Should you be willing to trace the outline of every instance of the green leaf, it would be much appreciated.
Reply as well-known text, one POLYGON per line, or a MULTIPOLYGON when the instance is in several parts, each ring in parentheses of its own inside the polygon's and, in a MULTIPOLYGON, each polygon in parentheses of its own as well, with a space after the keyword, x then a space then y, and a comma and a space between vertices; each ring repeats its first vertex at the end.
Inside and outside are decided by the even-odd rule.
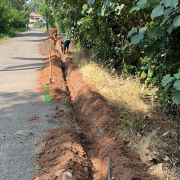
POLYGON ((166 40, 165 36, 162 36, 161 39, 157 40, 157 46, 160 47, 164 47, 166 44, 166 40))
POLYGON ((88 5, 86 4, 84 4, 82 8, 83 8, 82 12, 81 12, 83 15, 88 8, 88 5))
POLYGON ((101 16, 104 16, 105 14, 105 9, 101 9, 101 16))
POLYGON ((82 21, 80 19, 78 22, 77 20, 77 25, 81 25, 82 23, 82 21))
POLYGON ((169 16, 173 10, 173 8, 171 7, 166 9, 165 8, 164 15, 165 16, 169 16))
POLYGON ((176 80, 174 84, 175 85, 173 85, 176 90, 180 90, 180 80, 176 80))
POLYGON ((146 0, 139 0, 137 3, 137 7, 141 8, 139 9, 144 9, 148 7, 149 7, 149 2, 146 0))
POLYGON ((167 84, 168 82, 169 77, 170 79, 170 74, 168 74, 164 76, 162 80, 161 84, 164 88, 167 84))
POLYGON ((179 15, 175 17, 173 21, 173 25, 176 27, 180 26, 180 15, 179 15))
POLYGON ((148 77, 150 77, 150 79, 153 75, 153 70, 154 69, 150 68, 148 70, 148 77))
POLYGON ((121 13, 122 8, 123 9, 125 5, 123 4, 120 5, 122 6, 117 6, 115 10, 116 11, 118 11, 117 15, 120 15, 121 13))
POLYGON ((150 46, 152 43, 152 41, 147 39, 144 39, 143 42, 141 42, 138 44, 139 48, 143 49, 144 48, 147 46, 150 46))
POLYGON ((178 0, 163 0, 160 2, 164 3, 165 7, 174 7, 175 8, 178 4, 178 0))
POLYGON ((174 77, 170 77, 170 74, 168 74, 164 76, 162 80, 161 85, 164 87, 173 80, 176 79, 174 77))
POLYGON ((133 27, 128 33, 128 37, 130 37, 133 33, 137 32, 137 28, 135 28, 133 27))
POLYGON ((96 0, 96 3, 99 4, 100 4, 101 0, 96 0))
POLYGON ((131 44, 137 44, 144 38, 144 34, 142 33, 137 34, 139 35, 135 35, 131 36, 131 44))
POLYGON ((162 5, 160 4, 156 6, 153 10, 151 14, 151 18, 152 20, 156 17, 158 17, 164 14, 164 6, 160 6, 162 5))
POLYGON ((176 77, 176 79, 180 79, 180 71, 179 69, 179 73, 175 74, 174 73, 174 77, 176 77))
POLYGON ((164 92, 166 92, 172 85, 172 83, 170 83, 165 87, 164 92))
POLYGON ((107 7, 110 7, 110 0, 106 0, 105 4, 103 4, 107 7))
POLYGON ((82 10, 86 10, 88 8, 87 4, 84 4, 82 8, 84 9, 82 10))
POLYGON ((160 2, 160 0, 151 0, 151 1, 152 4, 156 4, 160 2))
POLYGON ((145 26, 139 29, 139 33, 143 33, 149 28, 145 26))
POLYGON ((147 33, 148 35, 148 37, 156 39, 160 34, 161 33, 161 29, 156 27, 155 29, 151 30, 147 33))
POLYGON ((137 10, 137 11, 141 9, 138 7, 132 7, 129 12, 130 13, 131 13, 136 10, 137 10))
POLYGON ((169 16, 173 10, 172 6, 171 8, 167 8, 164 12, 164 18, 161 24, 159 25, 161 26, 171 17, 169 16))
POLYGON ((91 4, 94 4, 95 0, 88 0, 88 4, 87 2, 88 6, 91 6, 91 4))
POLYGON ((90 8, 87 12, 88 14, 92 12, 93 10, 93 8, 90 8))
POLYGON ((170 35, 171 33, 176 27, 172 24, 168 27, 167 31, 170 35))
POLYGON ((147 78, 146 77, 146 73, 143 71, 141 75, 141 79, 147 78))
POLYGON ((140 42, 138 45, 139 48, 142 49, 143 49, 146 44, 144 42, 140 42))
POLYGON ((145 48, 144 51, 145 55, 147 56, 151 56, 155 51, 155 50, 154 46, 149 46, 145 48))
POLYGON ((177 90, 172 98, 172 100, 177 106, 180 102, 180 91, 178 90, 177 90))
POLYGON ((145 39, 144 41, 146 44, 148 46, 152 44, 152 41, 148 39, 145 39))

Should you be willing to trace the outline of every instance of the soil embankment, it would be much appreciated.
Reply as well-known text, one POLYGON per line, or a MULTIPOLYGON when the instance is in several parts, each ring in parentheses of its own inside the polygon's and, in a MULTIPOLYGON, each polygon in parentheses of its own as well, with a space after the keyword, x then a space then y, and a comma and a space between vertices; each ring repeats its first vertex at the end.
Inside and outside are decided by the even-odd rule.
MULTIPOLYGON (((48 53, 50 48, 53 67, 53 81, 49 84, 51 89, 51 96, 60 103, 64 102, 69 103, 69 95, 71 100, 69 108, 72 111, 67 113, 61 110, 59 114, 56 114, 56 118, 64 119, 65 127, 50 131, 49 136, 44 140, 45 145, 37 157, 37 162, 39 166, 39 170, 35 175, 44 180, 51 179, 63 179, 63 173, 68 171, 72 174, 74 179, 85 180, 85 179, 106 180, 108 176, 108 163, 111 158, 111 173, 113 178, 117 180, 151 180, 156 179, 147 173, 148 169, 146 165, 141 163, 140 158, 130 150, 125 141, 112 131, 111 130, 120 124, 119 118, 119 114, 114 107, 110 106, 106 100, 101 96, 96 88, 91 85, 84 82, 82 76, 78 71, 78 69, 73 60, 69 54, 65 55, 61 54, 59 41, 57 41, 56 46, 51 38, 49 38, 43 43, 39 47, 41 53, 48 57, 48 53)), ((48 80, 49 76, 49 70, 48 59, 47 57, 45 66, 41 68, 40 72, 39 83, 39 91, 42 91, 44 86, 48 80)))

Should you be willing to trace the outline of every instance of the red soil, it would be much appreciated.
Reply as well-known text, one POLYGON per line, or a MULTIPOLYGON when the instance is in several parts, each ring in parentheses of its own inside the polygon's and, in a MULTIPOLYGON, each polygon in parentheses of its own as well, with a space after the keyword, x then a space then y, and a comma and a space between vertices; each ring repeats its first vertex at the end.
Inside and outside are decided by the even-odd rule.
MULTIPOLYGON (((62 176, 63 172, 68 171, 72 173, 74 179, 81 180, 90 179, 101 180, 107 180, 108 174, 108 167, 109 159, 112 159, 111 169, 112 177, 116 180, 152 180, 156 178, 151 176, 147 172, 148 167, 140 161, 140 158, 133 152, 129 148, 126 144, 127 143, 111 130, 118 125, 120 125, 119 116, 119 112, 113 107, 108 104, 105 99, 101 96, 96 88, 91 85, 84 82, 82 76, 78 71, 78 69, 73 60, 69 54, 63 55, 61 54, 59 40, 56 44, 56 48, 53 44, 53 40, 50 38, 45 42, 40 45, 40 52, 43 54, 48 55, 48 50, 50 47, 52 53, 53 69, 53 83, 49 84, 53 98, 68 99, 69 92, 73 108, 73 112, 76 116, 75 120, 61 108, 59 115, 57 114, 56 118, 60 118, 64 117, 64 122, 67 126, 54 130, 50 131, 49 136, 45 138, 44 143, 45 144, 37 158, 37 162, 39 166, 39 170, 34 175, 40 179, 45 180, 65 179, 62 176)), ((40 75, 38 79, 39 85, 38 91, 43 92, 43 88, 49 77, 49 69, 47 63, 42 69, 41 67, 40 75)), ((62 103, 59 99, 57 102, 62 103)))

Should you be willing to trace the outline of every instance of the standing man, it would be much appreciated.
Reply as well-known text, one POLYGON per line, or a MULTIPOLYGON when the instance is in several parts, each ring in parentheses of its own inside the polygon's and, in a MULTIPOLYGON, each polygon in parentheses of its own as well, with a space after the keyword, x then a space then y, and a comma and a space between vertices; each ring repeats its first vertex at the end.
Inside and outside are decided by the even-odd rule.
POLYGON ((67 49, 67 53, 69 49, 69 45, 71 41, 67 38, 64 38, 60 40, 61 48, 62 51, 65 55, 66 47, 67 49), (63 46, 64 46, 64 47, 63 48, 63 46))
POLYGON ((57 39, 57 28, 56 30, 55 26, 53 26, 53 30, 52 31, 53 37, 56 42, 57 39))

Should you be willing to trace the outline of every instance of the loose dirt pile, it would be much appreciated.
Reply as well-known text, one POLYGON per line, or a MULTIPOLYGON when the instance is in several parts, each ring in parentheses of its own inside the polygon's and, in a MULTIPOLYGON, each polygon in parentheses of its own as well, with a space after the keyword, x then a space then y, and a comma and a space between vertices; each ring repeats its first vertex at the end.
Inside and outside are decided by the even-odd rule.
MULTIPOLYGON (((63 120, 64 126, 58 129, 50 131, 50 135, 44 139, 44 147, 37 157, 37 161, 39 169, 35 174, 35 176, 42 180, 65 179, 62 177, 64 172, 70 172, 73 177, 72 179, 83 180, 88 179, 103 180, 107 180, 108 174, 108 170, 110 170, 113 178, 116 180, 151 180, 156 179, 148 174, 148 168, 145 164, 141 163, 139 157, 129 149, 125 141, 121 139, 118 135, 112 132, 111 128, 115 127, 120 124, 119 118, 119 114, 114 107, 110 106, 103 97, 99 94, 97 89, 91 85, 84 83, 82 76, 79 72, 70 55, 62 55, 60 51, 60 45, 58 40, 55 47, 54 45, 54 41, 50 38, 39 46, 41 54, 48 56, 49 48, 51 52, 51 57, 53 64, 53 83, 50 83, 51 97, 60 104, 65 101, 71 111, 65 113, 64 109, 60 109, 59 113, 53 116, 56 119, 63 120), (68 96, 70 93, 71 103, 69 103, 68 96), (110 158, 112 162, 110 167, 108 167, 110 158)), ((46 64, 40 69, 40 75, 38 79, 39 85, 38 91, 42 92, 45 85, 49 79, 49 74, 48 57, 45 61, 46 64)))

